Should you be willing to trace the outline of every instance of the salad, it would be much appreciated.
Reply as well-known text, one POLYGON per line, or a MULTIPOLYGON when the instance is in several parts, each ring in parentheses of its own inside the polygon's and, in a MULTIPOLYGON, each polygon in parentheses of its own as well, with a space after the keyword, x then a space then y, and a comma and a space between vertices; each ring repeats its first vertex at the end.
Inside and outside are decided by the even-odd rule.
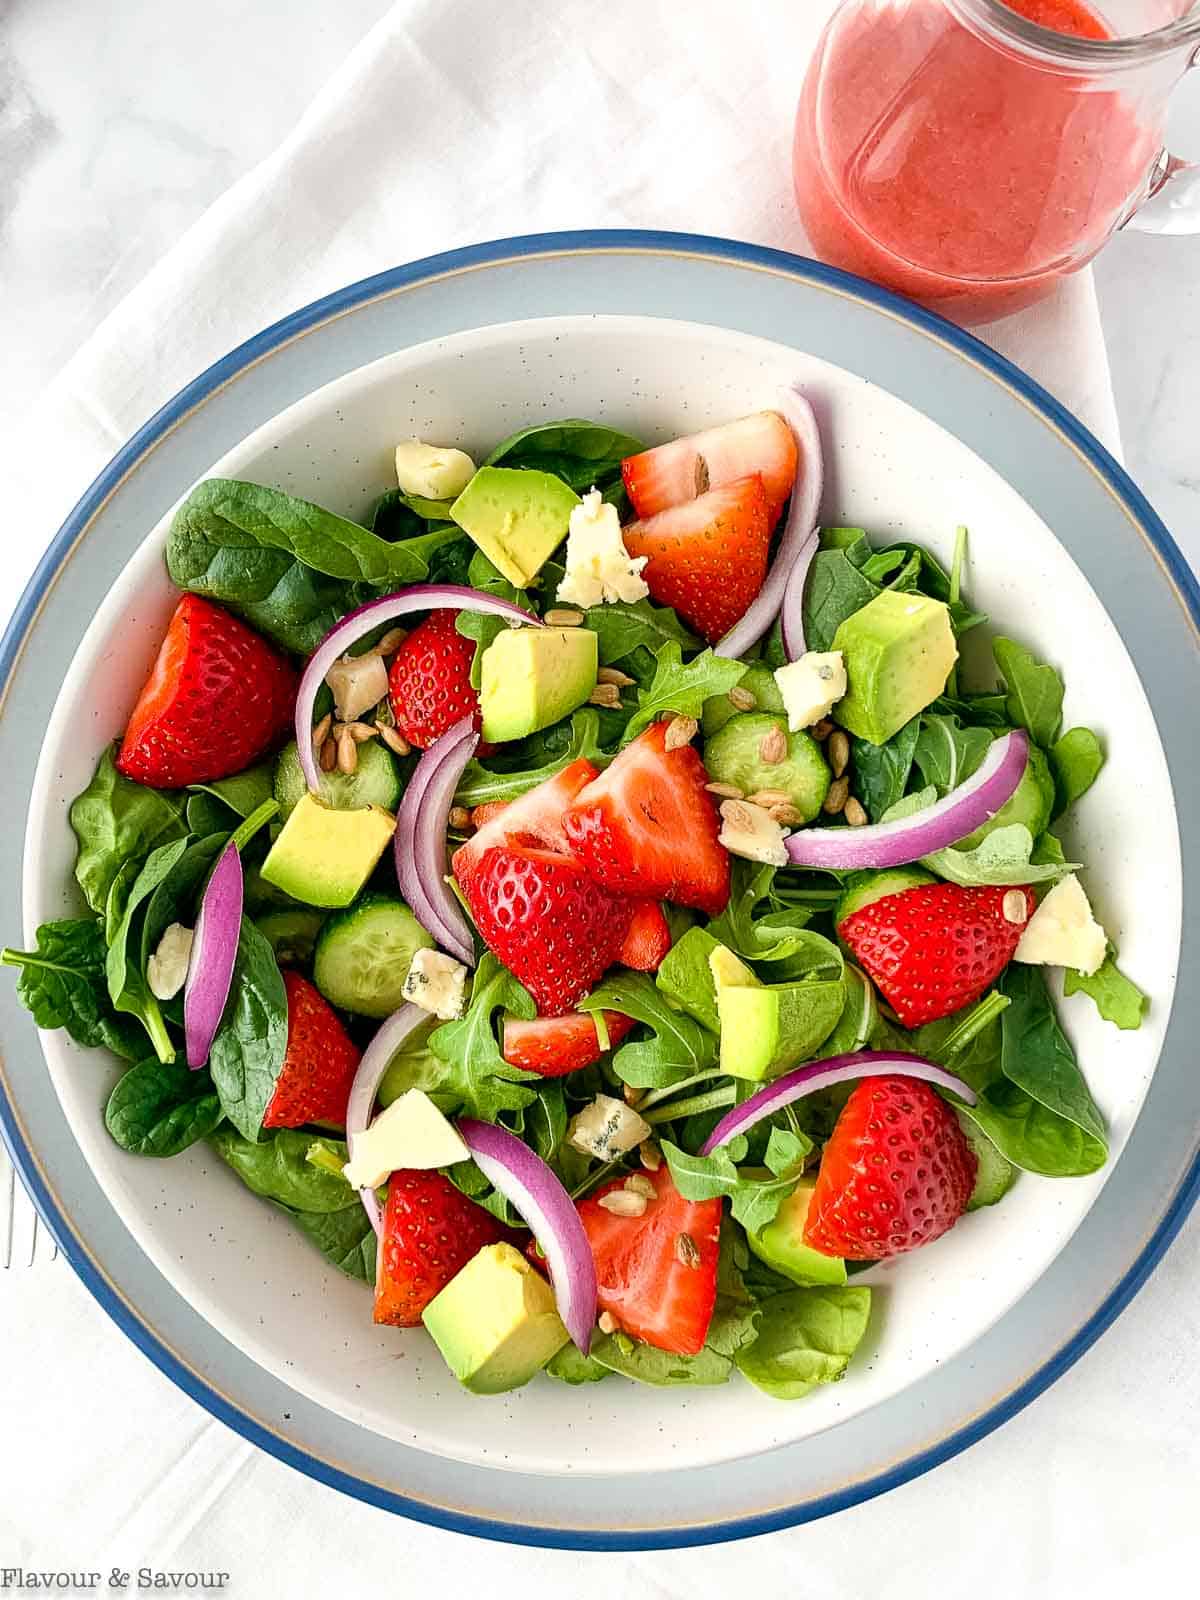
POLYGON ((371 1286, 376 1323, 426 1330, 466 1390, 501 1393, 533 1379, 713 1385, 738 1372, 770 1396, 791 1400, 842 1377, 869 1324, 871 1289, 856 1276, 875 1261, 932 1244, 975 1209, 1000 1203, 1022 1171, 1068 1179, 1104 1165, 1107 1133, 1046 984, 1049 967, 1119 1028, 1137 1028, 1148 1002, 1125 974, 1059 838, 1060 821, 1101 771, 1102 742, 1088 727, 1062 728, 1063 679, 1013 638, 995 636, 977 676, 960 663, 960 641, 986 621, 964 593, 965 529, 948 569, 923 545, 818 524, 823 450, 810 405, 790 388, 775 408, 652 448, 605 425, 572 419, 525 428, 477 463, 461 450, 410 439, 396 449, 397 478, 364 526, 263 484, 215 479, 196 486, 173 517, 165 559, 181 597, 124 734, 70 808, 83 913, 39 928, 34 951, 4 950, 33 1018, 125 1063, 104 1111, 108 1132, 128 1153, 165 1159, 204 1141, 239 1180, 285 1213, 332 1265, 371 1286))

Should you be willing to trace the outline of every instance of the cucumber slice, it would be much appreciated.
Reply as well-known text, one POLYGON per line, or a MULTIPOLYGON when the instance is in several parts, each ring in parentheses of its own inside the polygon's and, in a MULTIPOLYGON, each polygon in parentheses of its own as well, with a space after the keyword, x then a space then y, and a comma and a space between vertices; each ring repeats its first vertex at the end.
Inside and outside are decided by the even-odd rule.
MULTIPOLYGON (((322 773, 319 798, 334 809, 354 810, 374 805, 395 812, 403 790, 403 784, 394 756, 377 738, 357 746, 357 768, 352 774, 322 773)), ((279 804, 281 819, 286 820, 307 789, 294 740, 284 747, 277 761, 274 777, 274 795, 279 804)))
MULTIPOLYGON (((755 697, 757 711, 782 713, 785 709, 783 699, 772 670, 763 662, 754 662, 749 667, 737 686, 755 697)), ((701 731, 706 739, 713 737, 738 711, 727 694, 711 697, 702 704, 701 731)))
POLYGON ((833 779, 820 745, 805 730, 789 734, 786 717, 776 714, 752 712, 733 715, 705 745, 703 761, 713 781, 735 786, 751 797, 759 791, 772 790, 786 795, 805 823, 812 821, 820 811, 833 779), (761 756, 765 741, 777 739, 782 733, 787 745, 780 761, 765 761, 761 756))
POLYGON ((368 893, 352 906, 327 918, 316 942, 313 976, 317 988, 333 1005, 359 1015, 383 1020, 403 1003, 403 986, 413 956, 419 948, 432 948, 435 943, 403 902, 385 894, 368 893))
POLYGON ((975 1184, 967 1206, 968 1212, 995 1204, 1008 1192, 1016 1178, 1017 1170, 967 1116, 955 1111, 963 1133, 978 1162, 975 1184))
POLYGON ((312 957, 317 937, 326 918, 315 910, 298 909, 270 911, 256 919, 256 926, 271 945, 277 960, 282 964, 307 965, 312 957))
POLYGON ((837 928, 853 914, 880 899, 937 881, 931 873, 916 867, 900 867, 881 870, 865 870, 851 875, 834 911, 834 923, 837 928))

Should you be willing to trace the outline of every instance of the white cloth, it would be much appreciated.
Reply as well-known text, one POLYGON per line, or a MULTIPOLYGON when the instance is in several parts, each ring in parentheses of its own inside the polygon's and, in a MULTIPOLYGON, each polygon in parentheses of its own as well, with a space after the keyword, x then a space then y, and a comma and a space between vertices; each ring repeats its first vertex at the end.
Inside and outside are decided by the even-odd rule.
MULTIPOLYGON (((1200 1373, 1193 1358, 1200 1302, 1182 1291, 1200 1256, 1200 1230, 1191 1229, 1115 1332, 1031 1410, 955 1462, 880 1501, 807 1528, 738 1546, 672 1554, 588 1557, 492 1547, 386 1516, 298 1476, 212 1421, 126 1343, 61 1262, 0 1276, 0 1567, 228 1569, 232 1596, 394 1593, 398 1584, 458 1593, 484 1564, 497 1593, 718 1595, 740 1585, 804 1596, 1115 1595, 1197 1551, 1194 1514, 1169 1489, 1194 1483, 1200 1450, 1187 1420, 1200 1404, 1200 1373)), ((702 231, 802 249, 788 184, 791 119, 804 64, 831 0, 618 1, 605 7, 579 0, 401 0, 343 65, 278 152, 229 191, 102 326, 33 409, 5 477, 6 539, 0 543, 0 617, 73 500, 116 448, 180 385, 261 326, 337 286, 404 260, 487 237, 576 226, 649 226, 702 231)), ((1115 449, 1118 432, 1091 279, 1080 274, 1037 310, 990 330, 988 337, 1045 383, 1115 449)))

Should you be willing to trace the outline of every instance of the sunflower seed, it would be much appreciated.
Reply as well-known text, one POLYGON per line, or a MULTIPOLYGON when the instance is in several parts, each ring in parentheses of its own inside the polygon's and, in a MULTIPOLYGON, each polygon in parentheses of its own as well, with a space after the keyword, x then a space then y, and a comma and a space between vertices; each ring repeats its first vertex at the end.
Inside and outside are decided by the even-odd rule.
POLYGON ((775 726, 760 739, 758 750, 759 758, 764 765, 778 765, 786 758, 788 751, 788 738, 783 729, 775 726))
POLYGON ((452 806, 449 811, 447 819, 450 827, 460 831, 464 831, 471 827, 471 813, 469 809, 459 806, 452 806))
POLYGON ((394 654, 404 642, 408 635, 408 630, 401 627, 395 627, 385 633, 374 647, 372 653, 384 656, 394 654))
POLYGON ((611 684, 620 687, 632 686, 636 680, 618 669, 610 666, 600 667, 597 674, 597 682, 601 684, 611 684))
POLYGON ((777 803, 768 807, 768 812, 772 819, 782 827, 794 827, 800 825, 804 820, 803 815, 797 807, 790 803, 777 803))
POLYGON ((664 750, 671 751, 690 744, 698 731, 699 725, 695 718, 678 714, 669 724, 664 741, 664 750))
POLYGON ((849 779, 844 776, 837 779, 831 786, 822 807, 823 811, 829 815, 841 814, 846 806, 849 795, 849 779))
POLYGON ((642 1098, 643 1091, 628 1084, 623 1085, 623 1097, 626 1104, 635 1108, 642 1098))
POLYGON ((650 1140, 646 1140, 639 1147, 639 1156, 642 1166, 647 1170, 653 1172, 660 1170, 662 1162, 661 1152, 656 1144, 650 1140))
POLYGON ((684 1265, 690 1268, 698 1268, 701 1264, 701 1257, 700 1252, 692 1236, 685 1231, 677 1235, 675 1246, 676 1258, 684 1265))
POLYGON ((744 791, 734 785, 718 782, 709 782, 705 787, 707 791, 719 797, 739 800, 744 798, 744 791))
POLYGON ((852 827, 860 827, 868 822, 868 816, 864 808, 856 797, 851 796, 846 801, 843 814, 847 823, 852 827))
POLYGON ((621 703, 619 688, 615 685, 606 683, 598 683, 589 696, 589 703, 595 705, 610 709, 620 709, 621 703))
POLYGON ((826 740, 834 730, 834 724, 827 717, 813 724, 809 730, 811 736, 819 742, 826 740))
POLYGON ((406 756, 411 753, 411 746, 395 728, 377 719, 375 726, 376 730, 385 744, 398 756, 406 756))
POLYGON ((752 793, 746 797, 750 803, 759 805, 767 808, 791 803, 791 793, 780 789, 763 789, 752 793))
POLYGON ((327 773, 333 771, 337 762, 337 747, 335 741, 330 738, 323 743, 320 750, 319 763, 322 771, 327 773))
POLYGON ((1005 920, 1014 925, 1019 926, 1024 925, 1028 918, 1027 902, 1024 891, 1015 888, 1004 895, 1002 903, 1002 912, 1005 920))
POLYGON ((650 1179, 641 1174, 634 1174, 627 1178, 624 1185, 625 1189, 642 1196, 649 1200, 654 1200, 657 1195, 656 1188, 650 1179))
POLYGON ((357 750, 355 741, 348 727, 342 726, 336 737, 336 762, 339 772, 345 775, 351 775, 357 768, 357 750))
POLYGON ((346 725, 346 730, 357 744, 361 744, 369 741, 376 736, 376 729, 372 726, 359 721, 354 721, 346 725))
POLYGON ((835 778, 840 778, 849 766, 850 752, 849 737, 839 728, 828 737, 828 758, 831 764, 835 778))
POLYGON ((584 620, 582 613, 568 609, 551 609, 544 614, 543 621, 546 625, 557 627, 572 627, 581 625, 584 620))
POLYGON ((613 1315, 609 1312, 605 1311, 598 1317, 598 1326, 601 1332, 607 1335, 610 1335, 618 1331, 619 1325, 613 1315))
POLYGON ((328 736, 332 723, 332 713, 327 713, 313 729, 312 736, 314 748, 318 749, 323 746, 328 736))
POLYGON ((737 711, 753 711, 757 705, 757 700, 753 693, 736 685, 728 691, 728 698, 737 711))
POLYGON ((597 1202, 600 1207, 615 1215, 627 1217, 639 1217, 645 1214, 647 1207, 647 1200, 645 1196, 622 1188, 601 1196, 597 1202))

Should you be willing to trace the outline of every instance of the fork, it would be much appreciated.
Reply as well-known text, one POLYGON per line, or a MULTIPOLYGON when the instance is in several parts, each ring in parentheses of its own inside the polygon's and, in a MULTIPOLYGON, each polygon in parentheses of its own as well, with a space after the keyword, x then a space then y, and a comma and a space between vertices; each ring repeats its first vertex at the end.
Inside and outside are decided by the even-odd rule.
POLYGON ((33 1204, 18 1177, 4 1146, 0 1143, 0 1270, 15 1266, 33 1266, 37 1260, 53 1260, 58 1254, 57 1246, 48 1230, 42 1226, 33 1204))

